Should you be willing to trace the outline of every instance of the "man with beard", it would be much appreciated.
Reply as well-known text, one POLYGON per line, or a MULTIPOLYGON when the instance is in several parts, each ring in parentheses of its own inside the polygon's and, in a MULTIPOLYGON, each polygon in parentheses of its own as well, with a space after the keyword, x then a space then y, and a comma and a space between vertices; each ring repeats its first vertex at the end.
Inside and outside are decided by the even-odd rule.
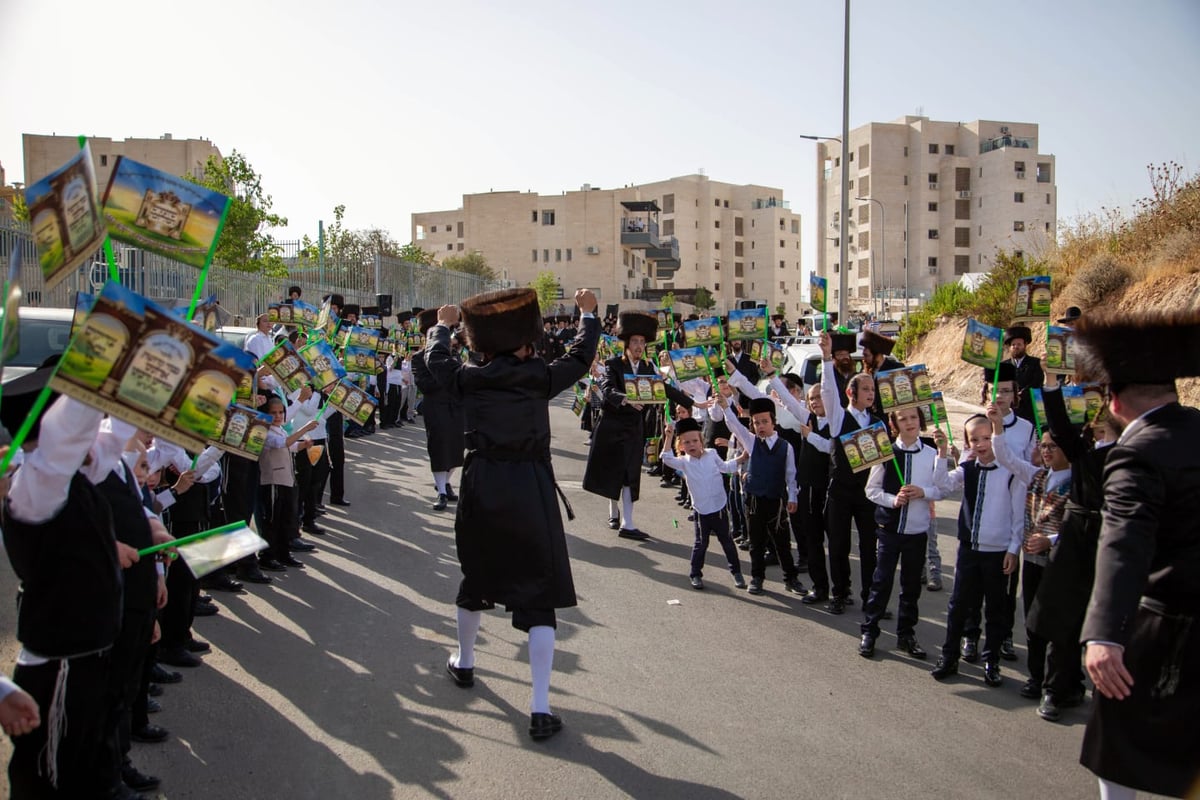
MULTIPOLYGON (((639 497, 642 460, 645 452, 645 431, 655 414, 654 406, 629 401, 625 392, 624 375, 659 377, 656 365, 643 358, 646 342, 656 339, 657 321, 656 315, 626 310, 620 313, 616 336, 625 343, 624 353, 605 362, 600 388, 604 403, 593 435, 583 482, 584 490, 606 497, 610 500, 609 528, 619 531, 619 537, 640 541, 648 539, 649 535, 636 528, 633 518, 633 505, 639 497)), ((691 398, 666 383, 667 401, 690 408, 694 405, 691 398)))
POLYGON ((849 402, 846 392, 850 379, 854 377, 856 371, 853 359, 853 354, 857 349, 856 336, 852 333, 834 333, 830 335, 836 387, 841 406, 845 408, 849 402))
MULTIPOLYGON (((863 371, 874 378, 878 373, 901 368, 905 365, 890 355, 895 347, 895 340, 883 336, 872 331, 864 331, 861 336, 862 359, 863 371)), ((882 417, 884 413, 880 396, 877 391, 873 409, 876 415, 882 417)))

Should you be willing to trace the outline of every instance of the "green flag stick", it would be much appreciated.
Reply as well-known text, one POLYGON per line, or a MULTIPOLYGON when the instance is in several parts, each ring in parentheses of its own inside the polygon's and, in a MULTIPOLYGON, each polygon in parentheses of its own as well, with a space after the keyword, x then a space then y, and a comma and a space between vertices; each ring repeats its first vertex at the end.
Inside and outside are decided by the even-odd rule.
POLYGON ((219 221, 214 238, 214 252, 210 252, 201 273, 187 313, 187 321, 191 322, 195 310, 200 300, 215 253, 215 243, 219 242, 232 203, 230 199, 226 197, 226 202, 219 221))
POLYGON ((900 485, 903 487, 905 485, 905 481, 903 473, 900 468, 894 456, 890 460, 900 481, 900 485))
POLYGON ((1002 347, 996 364, 994 374, 992 398, 991 403, 995 405, 998 394, 998 385, 1000 369, 1002 358, 1003 350, 1002 347))
POLYGON ((139 558, 168 549, 191 543, 196 541, 247 527, 247 523, 243 521, 228 524, 217 528, 193 534, 165 543, 138 550, 139 558))
POLYGON ((1040 444, 1042 437, 1042 428, 1040 422, 1040 417, 1038 413, 1037 405, 1034 401, 1031 394, 1031 404, 1038 443, 1040 444))

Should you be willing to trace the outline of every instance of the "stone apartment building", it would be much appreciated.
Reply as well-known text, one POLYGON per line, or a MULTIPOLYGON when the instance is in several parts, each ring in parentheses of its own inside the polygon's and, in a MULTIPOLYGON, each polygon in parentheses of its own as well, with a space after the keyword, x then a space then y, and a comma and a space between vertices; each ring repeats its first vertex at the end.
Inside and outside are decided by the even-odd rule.
POLYGON ((609 190, 585 185, 579 190, 553 195, 508 191, 464 195, 461 209, 412 214, 412 241, 441 258, 478 250, 501 277, 518 285, 527 285, 542 271, 554 272, 567 298, 577 286, 596 290, 602 304, 657 306, 658 291, 674 291, 681 301, 699 286, 713 293, 719 313, 745 302, 759 301, 773 309, 782 304, 791 317, 802 310, 801 291, 806 277, 801 273, 800 216, 790 211, 781 189, 757 185, 734 185, 696 174, 609 190))
MULTIPOLYGON (((1055 240, 1057 199, 1054 156, 1040 153, 1037 124, 980 120, 969 123, 934 121, 922 116, 906 116, 891 123, 869 123, 851 131, 849 145, 850 216, 848 230, 848 308, 893 314, 902 309, 906 270, 909 296, 914 304, 930 296, 939 284, 956 281, 963 274, 989 271, 998 250, 1034 256, 1055 240)), ((841 171, 841 143, 827 139, 816 147, 817 209, 817 274, 829 279, 830 308, 838 302, 841 171)))
MULTIPOLYGON (((133 139, 116 140, 105 137, 89 137, 99 190, 102 195, 118 156, 123 155, 171 174, 201 176, 209 156, 222 157, 218 148, 208 139, 176 139, 170 133, 156 139, 133 139)), ((23 139, 24 171, 26 185, 40 179, 65 163, 79 148, 77 137, 25 133, 23 139)))

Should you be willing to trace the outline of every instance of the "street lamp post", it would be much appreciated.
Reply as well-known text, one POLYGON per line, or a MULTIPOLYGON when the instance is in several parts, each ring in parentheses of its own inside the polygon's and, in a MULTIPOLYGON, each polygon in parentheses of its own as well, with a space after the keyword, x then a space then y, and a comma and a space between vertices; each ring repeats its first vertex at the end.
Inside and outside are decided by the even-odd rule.
MULTIPOLYGON (((880 200, 867 197, 856 197, 855 199, 861 201, 866 201, 877 204, 880 210, 880 235, 876 236, 872 235, 871 240, 872 254, 877 239, 879 242, 881 255, 880 260, 880 266, 879 283, 881 291, 886 291, 886 282, 884 278, 886 274, 886 250, 885 245, 886 223, 886 218, 884 205, 880 200)), ((885 308, 882 297, 880 298, 881 306, 885 308)), ((874 226, 872 226, 872 233, 874 233, 874 226)))

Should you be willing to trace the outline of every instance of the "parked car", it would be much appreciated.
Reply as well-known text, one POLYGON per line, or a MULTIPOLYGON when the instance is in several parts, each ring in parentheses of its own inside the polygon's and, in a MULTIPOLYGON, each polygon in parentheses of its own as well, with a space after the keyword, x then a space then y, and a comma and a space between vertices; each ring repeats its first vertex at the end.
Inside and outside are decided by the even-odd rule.
POLYGON ((74 314, 73 309, 23 307, 19 307, 19 349, 12 359, 5 364, 3 377, 4 383, 36 370, 49 357, 64 352, 69 342, 74 314))
POLYGON ((225 341, 238 347, 243 348, 247 336, 255 332, 256 328, 252 327, 232 326, 223 326, 217 328, 214 332, 217 336, 225 341))

